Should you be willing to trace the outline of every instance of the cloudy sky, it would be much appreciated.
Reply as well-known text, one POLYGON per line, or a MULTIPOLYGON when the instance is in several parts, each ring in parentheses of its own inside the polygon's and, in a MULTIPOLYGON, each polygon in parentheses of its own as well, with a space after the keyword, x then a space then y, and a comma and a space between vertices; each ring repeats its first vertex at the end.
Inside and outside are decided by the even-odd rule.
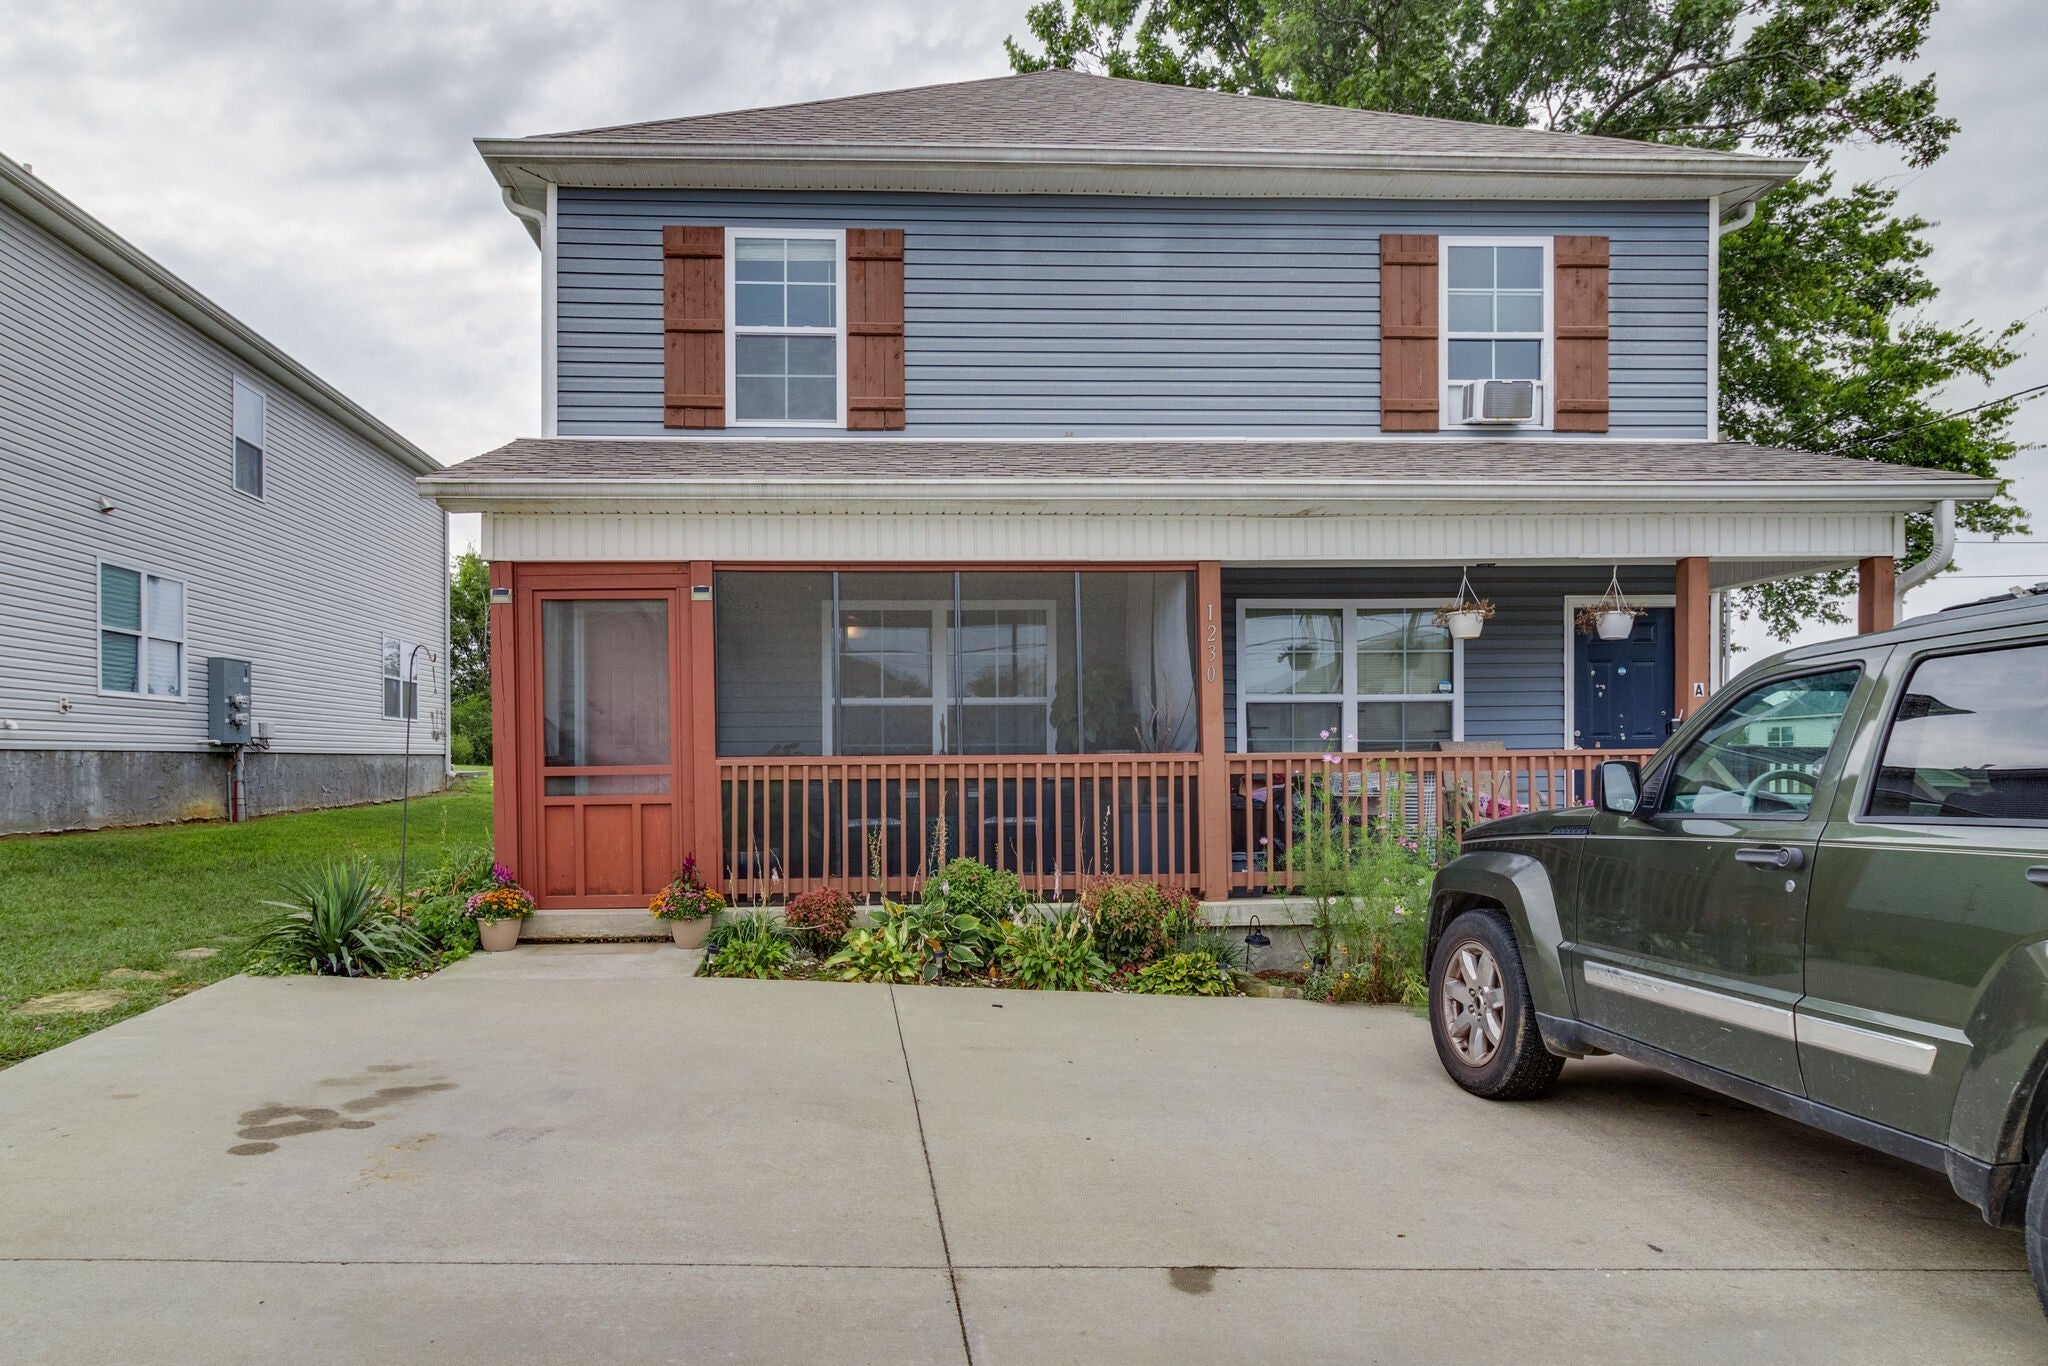
MULTIPOLYGON (((538 252, 503 208, 470 140, 720 110, 1005 73, 1001 38, 1022 31, 1025 0, 633 0, 331 0, 240 5, 214 0, 0 0, 0 147, 444 461, 456 461, 538 428, 538 252)), ((1942 164, 1900 180, 1906 206, 1939 221, 1934 262, 1944 319, 2034 320, 2031 354, 2000 390, 2048 380, 2048 81, 2048 9, 2031 0, 1954 0, 1936 22, 1928 60, 1963 131, 1942 164)), ((1961 547, 1957 575, 1916 593, 1916 611, 2048 576, 2048 452, 2032 451, 2013 467, 2038 528, 2030 544, 1961 547)), ((1846 168, 1859 177, 1895 177, 1899 167, 1884 155, 1852 154, 1846 168)), ((2022 412, 2024 438, 2048 443, 2048 401, 2022 412)))

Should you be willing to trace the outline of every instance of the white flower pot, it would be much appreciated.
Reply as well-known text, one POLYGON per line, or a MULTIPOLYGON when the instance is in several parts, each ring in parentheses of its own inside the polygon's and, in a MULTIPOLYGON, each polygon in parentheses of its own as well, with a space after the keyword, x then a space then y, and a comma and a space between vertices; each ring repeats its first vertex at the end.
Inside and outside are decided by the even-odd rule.
POLYGON ((1484 614, 1477 611, 1456 611, 1445 614, 1444 621, 1450 635, 1454 640, 1469 640, 1478 638, 1481 634, 1485 620, 1484 614))
POLYGON ((1596 626, 1598 638, 1607 641, 1620 641, 1628 639, 1633 633, 1636 620, 1635 614, 1627 611, 1607 611, 1599 614, 1596 626))

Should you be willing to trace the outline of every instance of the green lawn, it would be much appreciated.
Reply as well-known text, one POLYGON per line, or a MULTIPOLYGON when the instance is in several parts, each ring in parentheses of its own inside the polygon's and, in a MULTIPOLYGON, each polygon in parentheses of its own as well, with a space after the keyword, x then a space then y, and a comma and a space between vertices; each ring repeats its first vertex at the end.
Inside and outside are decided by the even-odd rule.
MULTIPOLYGON (((278 882, 329 859, 358 853, 397 866, 401 807, 391 804, 269 816, 237 825, 210 823, 0 839, 0 1068, 41 1052, 236 972, 236 940, 270 909, 260 903, 278 895, 278 882), (95 988, 119 990, 120 1002, 93 1014, 21 1015, 14 1007, 49 993, 95 988), (108 978, 119 969, 169 973, 161 979, 108 978), (218 948, 212 957, 179 959, 175 950, 218 948)), ((444 863, 453 851, 490 846, 491 806, 490 774, 464 775, 458 790, 412 801, 409 875, 444 863)))

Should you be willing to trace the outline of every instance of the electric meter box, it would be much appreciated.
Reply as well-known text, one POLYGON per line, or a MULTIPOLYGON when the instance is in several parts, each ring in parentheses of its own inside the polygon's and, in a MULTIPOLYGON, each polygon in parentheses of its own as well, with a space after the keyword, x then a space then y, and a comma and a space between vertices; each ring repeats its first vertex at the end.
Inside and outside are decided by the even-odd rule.
POLYGON ((213 744, 235 746, 252 744, 255 740, 255 725, 253 719, 252 667, 249 661, 223 657, 209 657, 207 661, 207 698, 209 739, 213 744))

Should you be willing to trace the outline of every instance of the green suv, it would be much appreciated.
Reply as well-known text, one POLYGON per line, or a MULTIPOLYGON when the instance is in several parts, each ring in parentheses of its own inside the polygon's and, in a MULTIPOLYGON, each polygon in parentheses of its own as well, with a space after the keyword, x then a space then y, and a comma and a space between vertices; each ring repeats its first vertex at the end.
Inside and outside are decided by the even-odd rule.
POLYGON ((1436 1050, 1455 1082, 1481 1097, 1516 1100, 1546 1093, 1569 1057, 1616 1053, 1947 1174, 1956 1192, 1996 1225, 2024 1227, 2037 1291, 2048 1307, 2048 1178, 2030 1180, 2048 1145, 2048 641, 2048 584, 2034 592, 1939 613, 1892 630, 1790 651, 1753 667, 1726 687, 1644 764, 1602 763, 1589 806, 1524 814, 1474 827, 1434 883, 1426 947, 1436 1050))

